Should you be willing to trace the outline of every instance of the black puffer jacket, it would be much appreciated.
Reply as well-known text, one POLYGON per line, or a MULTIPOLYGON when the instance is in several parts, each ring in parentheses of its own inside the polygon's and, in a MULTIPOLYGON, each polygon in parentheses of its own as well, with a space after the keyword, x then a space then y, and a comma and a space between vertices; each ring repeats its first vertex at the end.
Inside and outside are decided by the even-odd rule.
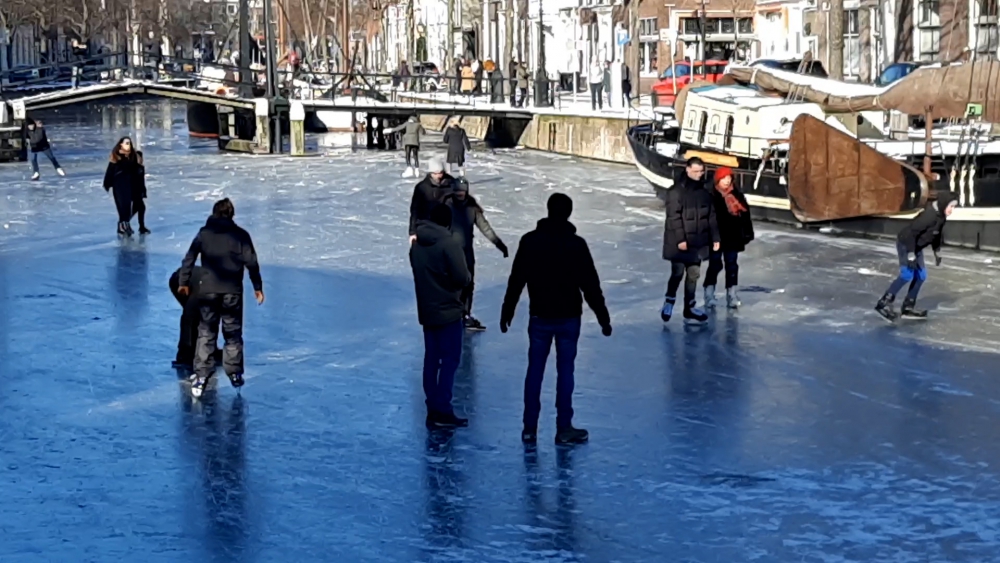
POLYGON ((429 219, 430 211, 434 205, 442 203, 444 197, 452 192, 452 184, 453 178, 447 174, 443 176, 439 184, 434 185, 429 174, 415 186, 411 201, 410 211, 409 234, 416 235, 416 225, 418 221, 429 219))
POLYGON ((35 124, 34 129, 28 129, 27 132, 28 141, 33 152, 41 152, 50 148, 50 144, 48 140, 46 132, 43 126, 35 124))
POLYGON ((430 221, 422 220, 417 223, 416 233, 418 239, 411 247, 409 256, 414 277, 419 323, 427 327, 437 327, 447 325, 462 319, 466 310, 461 298, 462 290, 470 283, 472 278, 465 261, 460 237, 446 228, 430 221))
POLYGON ((939 251, 943 243, 943 230, 946 220, 945 209, 949 204, 957 199, 956 194, 949 192, 939 192, 937 200, 928 202, 924 210, 899 232, 897 239, 903 244, 908 252, 914 253, 930 246, 935 252, 939 251))
POLYGON ((721 242, 720 247, 721 251, 736 252, 741 252, 745 250, 746 246, 755 236, 749 206, 743 193, 734 187, 732 193, 747 210, 741 212, 737 217, 731 214, 726 204, 724 196, 716 190, 712 190, 712 194, 721 242))
POLYGON ((113 189, 118 194, 130 194, 133 199, 147 198, 147 190, 145 180, 145 170, 141 152, 137 152, 137 158, 124 158, 108 164, 102 186, 108 191, 113 189))
POLYGON ((469 195, 463 200, 458 199, 453 193, 444 197, 443 203, 453 210, 452 231, 462 237, 464 251, 467 263, 470 267, 475 263, 474 248, 474 231, 477 227, 489 241, 502 250, 506 248, 485 217, 483 210, 473 196, 469 195))
POLYGON ((663 251, 663 259, 684 262, 699 262, 708 258, 713 243, 720 242, 720 236, 713 198, 703 182, 693 180, 683 174, 668 192, 663 251), (683 251, 678 248, 680 242, 687 242, 687 250, 683 251))
POLYGON ((210 217, 195 238, 182 262, 179 277, 179 285, 189 287, 193 279, 193 270, 200 255, 203 272, 196 290, 199 295, 220 294, 242 294, 244 269, 248 271, 254 290, 262 292, 262 281, 257 257, 250 235, 231 219, 210 217))

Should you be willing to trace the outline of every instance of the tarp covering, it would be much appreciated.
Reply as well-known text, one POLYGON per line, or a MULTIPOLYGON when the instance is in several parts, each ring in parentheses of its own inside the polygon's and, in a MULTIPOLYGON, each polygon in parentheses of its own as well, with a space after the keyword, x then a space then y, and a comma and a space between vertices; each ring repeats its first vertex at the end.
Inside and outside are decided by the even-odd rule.
POLYGON ((923 207, 928 196, 928 184, 922 173, 907 164, 896 161, 848 135, 807 114, 802 114, 793 122, 788 157, 788 193, 791 210, 797 219, 805 223, 908 212, 923 207))
POLYGON ((971 63, 919 68, 903 79, 885 88, 842 82, 761 67, 732 68, 729 73, 738 83, 755 85, 760 88, 819 104, 828 112, 841 113, 894 110, 910 115, 924 115, 929 112, 934 119, 965 117, 968 103, 983 104, 982 119, 988 122, 1000 122, 1000 60, 979 60, 971 63))

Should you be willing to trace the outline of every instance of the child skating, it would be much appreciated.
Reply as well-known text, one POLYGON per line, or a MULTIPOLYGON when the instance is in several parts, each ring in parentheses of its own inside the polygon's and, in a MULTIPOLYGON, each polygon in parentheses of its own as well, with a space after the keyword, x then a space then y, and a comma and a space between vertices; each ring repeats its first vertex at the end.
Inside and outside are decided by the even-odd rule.
POLYGON ((65 172, 60 166, 54 155, 44 127, 41 122, 37 122, 31 118, 27 118, 25 123, 27 130, 27 137, 31 151, 31 161, 33 173, 31 179, 35 181, 39 180, 40 176, 38 164, 38 157, 39 153, 45 154, 52 164, 56 171, 61 176, 65 176, 65 172))
POLYGON ((925 319, 928 311, 915 309, 916 299, 922 285, 927 278, 927 273, 923 251, 928 246, 932 247, 936 265, 940 265, 941 259, 939 252, 942 244, 942 234, 945 223, 957 204, 956 195, 950 192, 938 192, 937 199, 928 202, 924 210, 899 232, 896 245, 900 269, 900 273, 876 305, 875 310, 888 321, 894 322, 900 315, 904 318, 925 319), (908 283, 909 289, 903 302, 899 316, 893 309, 893 303, 897 294, 908 283))

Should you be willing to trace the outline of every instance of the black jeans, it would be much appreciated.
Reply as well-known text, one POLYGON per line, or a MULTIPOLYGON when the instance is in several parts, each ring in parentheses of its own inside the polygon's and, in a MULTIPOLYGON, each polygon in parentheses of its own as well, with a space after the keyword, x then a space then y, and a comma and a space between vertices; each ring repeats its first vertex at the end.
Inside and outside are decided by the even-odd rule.
POLYGON ((592 109, 596 110, 597 108, 603 109, 602 84, 598 83, 597 84, 591 83, 590 86, 592 106, 592 109))
POLYGON ((132 216, 138 215, 138 222, 140 229, 145 228, 145 216, 146 208, 142 196, 138 194, 133 194, 132 199, 130 220, 132 216))
POLYGON ((176 271, 169 280, 169 289, 182 308, 177 352, 175 360, 178 364, 193 365, 194 361, 200 320, 200 313, 198 300, 178 293, 179 277, 176 271))
POLYGON ((474 290, 475 285, 474 281, 475 271, 475 265, 474 260, 469 260, 467 255, 467 265, 471 275, 471 282, 462 290, 461 299, 465 307, 465 316, 471 316, 474 290))
POLYGON ((727 289, 738 285, 738 270, 739 272, 738 257, 739 253, 735 251, 712 251, 710 255, 708 267, 705 280, 703 284, 705 287, 717 285, 718 274, 725 268, 725 286, 727 289))
POLYGON ((242 325, 243 315, 243 294, 209 294, 202 297, 199 303, 200 319, 195 360, 195 373, 202 378, 207 378, 215 371, 215 356, 220 323, 224 340, 223 357, 223 365, 227 375, 244 374, 242 325))
POLYGON ((419 168, 419 147, 412 145, 405 145, 405 152, 406 162, 408 167, 412 167, 419 168))
POLYGON ((423 383, 428 413, 453 414, 452 399, 455 374, 460 364, 464 331, 462 321, 458 320, 447 325, 423 328, 425 347, 425 353, 423 367, 423 383))
POLYGON ((701 262, 696 262, 690 263, 675 261, 671 261, 671 275, 669 279, 666 295, 669 298, 676 298, 676 294, 682 280, 684 281, 684 307, 692 307, 696 300, 696 292, 698 280, 700 276, 701 262))

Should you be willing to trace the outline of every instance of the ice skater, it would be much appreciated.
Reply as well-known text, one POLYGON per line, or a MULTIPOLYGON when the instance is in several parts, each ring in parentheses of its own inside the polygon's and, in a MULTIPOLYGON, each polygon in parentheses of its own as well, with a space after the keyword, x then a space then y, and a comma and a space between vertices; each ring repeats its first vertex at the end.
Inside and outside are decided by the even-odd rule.
POLYGON ((179 270, 178 293, 183 296, 197 295, 199 308, 199 324, 194 364, 195 378, 191 388, 192 397, 201 397, 215 369, 215 357, 220 324, 225 343, 223 350, 223 367, 233 386, 238 388, 244 385, 243 296, 244 270, 248 271, 258 305, 263 305, 265 298, 257 256, 250 235, 234 222, 235 209, 231 201, 227 198, 217 202, 213 207, 212 214, 192 242, 179 270), (203 272, 200 280, 194 278, 194 269, 200 255, 203 272), (192 284, 196 280, 199 286, 192 291, 192 284))
POLYGON ((422 375, 427 407, 426 423, 428 427, 454 428, 468 426, 468 420, 455 415, 452 403, 454 378, 461 359, 463 339, 463 319, 465 308, 461 298, 463 289, 471 282, 471 276, 466 264, 461 242, 451 231, 452 212, 447 206, 439 204, 430 209, 429 220, 419 220, 416 227, 417 239, 410 249, 409 256, 414 278, 419 323, 423 326, 425 349, 422 375))
POLYGON ((118 215, 118 234, 124 236, 132 236, 131 217, 138 214, 139 234, 150 234, 145 223, 145 214, 146 208, 143 201, 147 195, 143 154, 135 148, 131 138, 126 136, 121 138, 111 152, 110 159, 103 182, 104 189, 113 193, 118 215))
POLYGON ((42 123, 36 121, 29 117, 25 122, 27 130, 27 136, 31 151, 32 181, 37 181, 40 177, 38 162, 38 156, 41 152, 50 160, 58 175, 65 176, 65 172, 60 166, 54 155, 44 127, 42 123))
POLYGON ((465 177, 465 165, 466 151, 471 151, 471 146, 467 132, 456 119, 448 128, 444 135, 443 140, 448 146, 446 158, 447 166, 447 170, 450 174, 465 177))
POLYGON ((444 197, 451 192, 451 185, 453 178, 444 171, 444 165, 438 157, 434 157, 429 160, 428 173, 425 178, 416 184, 411 200, 409 226, 409 241, 411 245, 415 242, 417 221, 430 219, 430 211, 434 206, 443 202, 444 197))
POLYGON ((922 319, 927 318, 927 311, 914 308, 921 287, 927 278, 927 273, 923 251, 928 245, 932 248, 936 265, 941 265, 940 249, 943 242, 943 229, 948 217, 952 214, 957 204, 957 196, 951 192, 938 192, 936 200, 929 201, 924 209, 899 232, 896 243, 899 265, 899 274, 876 305, 875 310, 888 321, 893 322, 899 317, 893 309, 893 303, 898 292, 909 283, 909 288, 901 308, 900 314, 903 318, 922 319))
MULTIPOLYGON (((198 293, 200 289, 200 282, 204 276, 205 270, 200 267, 196 266, 192 269, 191 278, 188 283, 190 291, 188 295, 182 295, 179 291, 180 268, 169 277, 168 286, 173 296, 182 307, 177 353, 171 366, 192 372, 196 348, 198 329, 200 321, 200 314, 198 293)), ((217 351, 215 358, 218 364, 222 359, 221 351, 217 351)))
POLYGON ((470 273, 470 283, 463 289, 461 297, 465 308, 464 319, 464 325, 467 330, 480 332, 486 329, 472 314, 475 268, 474 237, 474 227, 479 229, 482 234, 507 258, 509 254, 507 247, 497 235, 485 217, 483 209, 469 192, 469 183, 462 177, 452 182, 453 189, 451 194, 446 195, 443 200, 445 205, 451 209, 453 214, 451 226, 451 230, 462 237, 464 254, 467 266, 470 273))
POLYGON ((721 167, 714 172, 714 190, 712 194, 720 238, 720 250, 710 252, 709 264, 704 282, 704 305, 706 309, 714 309, 716 305, 716 286, 719 273, 725 268, 725 283, 728 309, 737 309, 740 305, 738 294, 738 256, 754 238, 754 231, 748 204, 744 194, 734 185, 732 169, 721 167))
POLYGON ((704 184, 703 177, 705 170, 704 162, 696 156, 687 160, 685 172, 668 192, 664 234, 663 259, 671 261, 671 271, 664 304, 661 310, 661 319, 667 323, 672 316, 678 287, 684 280, 684 307, 683 314, 685 322, 704 323, 708 318, 703 310, 696 308, 696 291, 702 262, 708 258, 711 251, 718 251, 720 247, 720 238, 713 197, 704 184))
POLYGON ((419 153, 421 138, 426 132, 419 120, 417 116, 410 116, 408 120, 399 126, 386 130, 385 133, 391 134, 403 131, 402 139, 407 167, 402 176, 406 178, 419 176, 419 170, 420 166, 419 153))
POLYGON ((541 407, 540 396, 545 368, 553 340, 555 341, 557 378, 556 389, 557 430, 555 438, 556 444, 579 444, 589 441, 589 432, 572 426, 573 415, 572 398, 575 385, 574 373, 584 299, 594 312, 605 337, 612 334, 611 320, 600 285, 600 279, 586 241, 576 234, 576 227, 568 221, 572 211, 572 200, 565 194, 555 193, 547 201, 548 217, 539 221, 536 229, 523 236, 515 256, 502 307, 500 326, 501 332, 507 333, 523 289, 527 284, 529 297, 529 356, 524 388, 523 443, 534 444, 537 440, 537 427, 541 407))

